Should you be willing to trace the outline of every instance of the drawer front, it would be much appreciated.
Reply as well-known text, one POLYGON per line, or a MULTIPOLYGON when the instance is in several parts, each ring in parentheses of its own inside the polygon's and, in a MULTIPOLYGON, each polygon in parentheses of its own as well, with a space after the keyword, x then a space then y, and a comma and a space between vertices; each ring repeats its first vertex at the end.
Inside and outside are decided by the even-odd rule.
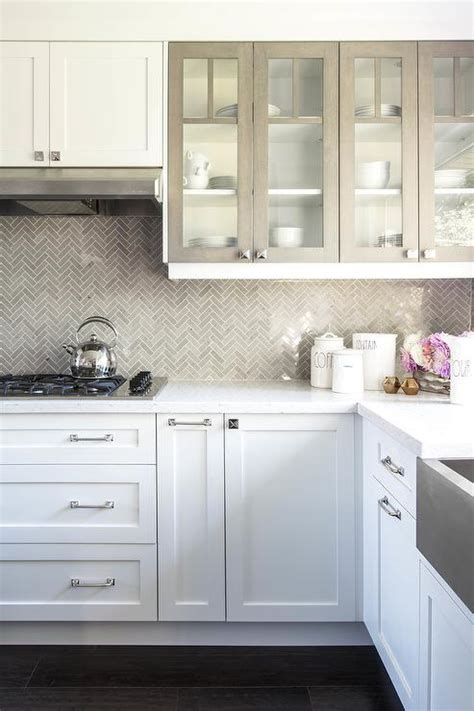
POLYGON ((152 464, 156 462, 155 434, 155 416, 151 414, 82 414, 4 414, 0 420, 0 461, 4 464, 75 464, 79 462, 85 464, 152 464))
POLYGON ((152 465, 0 465, 0 542, 7 543, 156 543, 156 467, 152 465))
POLYGON ((157 621, 157 588, 156 545, 82 545, 26 545, 6 544, 0 546, 0 620, 9 621, 157 621))
POLYGON ((416 517, 416 456, 393 438, 366 420, 364 420, 364 437, 363 441, 364 453, 364 470, 378 480, 409 512, 412 516, 416 517))

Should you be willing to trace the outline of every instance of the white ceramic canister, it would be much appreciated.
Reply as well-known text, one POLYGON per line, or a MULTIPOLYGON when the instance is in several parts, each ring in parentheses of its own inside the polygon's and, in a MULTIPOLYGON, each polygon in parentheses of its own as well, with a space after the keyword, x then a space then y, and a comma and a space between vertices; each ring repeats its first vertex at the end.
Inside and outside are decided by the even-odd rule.
POLYGON ((366 390, 383 390, 383 381, 386 376, 393 376, 396 372, 396 344, 397 334, 379 333, 353 333, 352 345, 354 349, 363 351, 364 377, 364 385, 366 390))
POLYGON ((361 393, 364 389, 363 352, 359 350, 349 349, 345 349, 332 352, 333 366, 332 390, 337 393, 344 393, 348 394, 355 393, 361 393))
POLYGON ((463 336, 446 336, 446 340, 450 348, 451 356, 450 397, 452 403, 474 405, 474 333, 463 336))
POLYGON ((329 331, 320 336, 316 336, 314 340, 314 344, 311 349, 311 386, 321 388, 331 388, 333 371, 332 366, 332 352, 344 348, 343 338, 335 335, 329 331))

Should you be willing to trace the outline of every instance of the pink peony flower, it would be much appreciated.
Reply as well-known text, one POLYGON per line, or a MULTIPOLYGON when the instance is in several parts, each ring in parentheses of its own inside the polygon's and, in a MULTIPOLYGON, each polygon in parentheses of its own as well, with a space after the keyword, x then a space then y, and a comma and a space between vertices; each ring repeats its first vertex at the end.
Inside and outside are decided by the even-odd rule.
POLYGON ((422 339, 421 343, 424 357, 426 364, 426 369, 442 377, 446 378, 450 378, 450 348, 443 338, 444 334, 440 333, 434 333, 426 338, 422 339))
POLYGON ((400 347, 400 358, 402 367, 405 372, 413 373, 418 367, 416 363, 413 359, 408 351, 404 347, 400 347))

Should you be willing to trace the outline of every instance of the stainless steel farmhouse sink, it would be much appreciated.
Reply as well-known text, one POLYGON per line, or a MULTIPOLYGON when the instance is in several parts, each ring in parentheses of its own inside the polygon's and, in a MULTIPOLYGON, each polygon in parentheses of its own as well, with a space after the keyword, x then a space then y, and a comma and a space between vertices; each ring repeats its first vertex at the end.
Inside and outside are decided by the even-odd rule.
POLYGON ((425 460, 419 459, 417 466, 417 548, 446 581, 472 612, 474 612, 474 459, 457 459, 425 460))

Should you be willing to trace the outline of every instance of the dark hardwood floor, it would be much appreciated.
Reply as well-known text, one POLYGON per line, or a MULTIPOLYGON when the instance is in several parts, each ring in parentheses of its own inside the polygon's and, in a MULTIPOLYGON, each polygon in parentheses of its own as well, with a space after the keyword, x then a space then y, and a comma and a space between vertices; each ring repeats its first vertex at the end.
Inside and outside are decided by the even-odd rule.
POLYGON ((0 711, 30 710, 79 711, 86 710, 153 711, 402 711, 402 707, 375 649, 370 647, 211 647, 0 646, 0 711))

